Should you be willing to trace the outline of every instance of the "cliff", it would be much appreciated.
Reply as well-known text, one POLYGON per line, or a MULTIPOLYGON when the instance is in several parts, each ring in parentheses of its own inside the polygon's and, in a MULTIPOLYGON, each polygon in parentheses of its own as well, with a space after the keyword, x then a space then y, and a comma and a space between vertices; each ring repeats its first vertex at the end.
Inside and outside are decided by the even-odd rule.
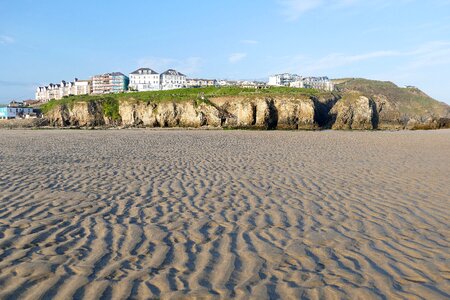
POLYGON ((315 119, 315 106, 312 99, 301 97, 292 97, 288 98, 268 97, 252 99, 234 96, 225 98, 217 98, 210 101, 204 101, 190 100, 178 102, 143 102, 132 98, 118 101, 118 112, 119 118, 115 120, 105 115, 103 101, 99 100, 87 102, 75 102, 70 105, 66 104, 56 105, 44 115, 52 126, 61 127, 69 126, 90 127, 116 125, 128 127, 188 127, 197 128, 206 126, 213 127, 236 128, 275 129, 316 129, 320 127, 315 119))
POLYGON ((279 88, 263 90, 255 90, 231 88, 225 89, 210 88, 206 89, 191 89, 172 91, 122 94, 118 95, 73 97, 43 105, 45 116, 51 126, 62 127, 99 127, 109 126, 132 127, 194 127, 273 129, 325 129, 348 130, 441 128, 450 126, 448 119, 450 112, 448 107, 432 99, 423 103, 424 94, 420 94, 422 107, 410 99, 407 107, 404 101, 380 89, 375 93, 349 85, 350 80, 339 84, 337 93, 322 93, 310 90, 288 89, 279 88))
POLYGON ((373 118, 374 127, 378 129, 435 129, 445 127, 449 127, 450 111, 450 106, 444 103, 436 101, 417 88, 413 87, 401 88, 390 82, 377 81, 364 79, 341 79, 336 86, 338 94, 345 94, 357 92, 361 95, 370 99, 371 105, 374 113, 373 118))

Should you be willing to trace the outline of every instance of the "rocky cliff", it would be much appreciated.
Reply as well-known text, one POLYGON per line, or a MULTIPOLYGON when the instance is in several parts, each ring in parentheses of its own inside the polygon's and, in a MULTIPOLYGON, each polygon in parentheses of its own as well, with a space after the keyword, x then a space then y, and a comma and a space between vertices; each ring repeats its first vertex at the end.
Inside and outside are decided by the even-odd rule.
POLYGON ((105 116, 102 100, 86 102, 75 102, 71 105, 64 104, 56 105, 44 115, 51 125, 58 127, 70 126, 89 127, 113 125, 118 125, 128 127, 191 127, 196 128, 205 126, 230 128, 281 129, 316 129, 320 127, 315 119, 315 108, 314 101, 307 97, 260 97, 256 98, 234 97, 221 97, 208 101, 193 100, 177 102, 145 102, 136 100, 132 98, 118 102, 118 112, 121 120, 113 120, 105 116))
POLYGON ((348 93, 333 106, 329 113, 330 117, 330 125, 332 129, 346 129, 369 130, 376 128, 374 115, 376 114, 373 101, 366 97, 355 92, 348 93))
POLYGON ((342 95, 352 94, 356 93, 369 99, 373 114, 372 118, 373 127, 380 130, 395 129, 436 129, 446 127, 450 127, 450 106, 444 103, 435 100, 415 87, 411 87, 401 88, 391 82, 387 82, 362 79, 341 79, 336 86, 338 93, 342 95))
POLYGON ((402 99, 381 89, 374 93, 360 88, 350 87, 346 83, 338 85, 338 93, 304 94, 294 91, 287 93, 260 92, 231 95, 212 95, 208 97, 200 95, 178 98, 173 93, 170 99, 137 99, 132 94, 114 98, 91 97, 86 101, 64 101, 54 104, 46 111, 45 116, 52 126, 63 127, 67 126, 84 127, 112 126, 131 127, 208 127, 270 129, 325 129, 348 130, 397 129, 417 129, 450 127, 449 117, 450 108, 434 100, 426 102, 421 94, 422 107, 411 99, 407 107, 402 99))

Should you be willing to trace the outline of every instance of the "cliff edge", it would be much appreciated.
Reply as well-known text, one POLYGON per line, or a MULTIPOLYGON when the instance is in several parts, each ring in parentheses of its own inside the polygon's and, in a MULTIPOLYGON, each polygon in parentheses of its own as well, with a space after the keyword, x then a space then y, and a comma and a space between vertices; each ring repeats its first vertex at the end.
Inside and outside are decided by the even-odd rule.
POLYGON ((132 127, 199 127, 232 128, 310 130, 323 129, 350 130, 397 129, 435 129, 449 127, 450 107, 433 99, 416 89, 402 89, 390 83, 355 79, 341 80, 337 87, 337 91, 332 93, 311 90, 284 88, 272 88, 260 90, 237 88, 209 88, 137 93, 129 93, 113 95, 70 97, 56 101, 52 101, 42 106, 45 118, 52 127, 105 127, 109 126, 132 127))

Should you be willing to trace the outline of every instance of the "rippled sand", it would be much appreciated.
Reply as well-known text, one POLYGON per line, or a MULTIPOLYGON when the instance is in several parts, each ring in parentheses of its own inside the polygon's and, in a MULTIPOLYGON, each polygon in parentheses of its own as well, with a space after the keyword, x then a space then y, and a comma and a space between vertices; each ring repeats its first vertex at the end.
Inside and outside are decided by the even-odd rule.
POLYGON ((256 299, 342 298, 363 299, 442 299, 450 297, 450 131, 408 132, 289 132, 138 130, 104 131, 31 131, 0 131, 0 299, 71 298, 181 298, 188 297, 256 299))

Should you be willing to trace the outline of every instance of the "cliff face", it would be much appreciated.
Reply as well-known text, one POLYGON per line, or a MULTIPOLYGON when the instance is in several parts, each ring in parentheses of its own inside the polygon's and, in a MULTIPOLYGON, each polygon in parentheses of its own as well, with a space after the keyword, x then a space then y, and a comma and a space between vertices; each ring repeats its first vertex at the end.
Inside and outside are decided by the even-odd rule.
POLYGON ((437 129, 449 126, 450 110, 450 106, 435 100, 416 88, 412 87, 402 88, 397 86, 391 82, 386 82, 363 79, 345 79, 340 81, 336 86, 339 93, 343 95, 357 93, 367 98, 372 102, 373 118, 372 123, 374 128, 383 130, 412 129, 437 129))
POLYGON ((313 100, 304 96, 296 97, 268 97, 246 98, 227 97, 215 98, 211 100, 222 112, 225 117, 222 125, 226 127, 274 129, 314 129, 319 127, 315 120, 315 106, 313 100))
POLYGON ((111 123, 109 119, 104 116, 103 109, 101 103, 97 102, 77 102, 70 106, 68 105, 57 105, 44 116, 49 120, 50 125, 59 127, 70 126, 90 127, 108 125, 111 123))
POLYGON ((69 104, 54 105, 45 115, 50 125, 60 127, 72 126, 81 127, 112 126, 137 127, 191 127, 195 128, 207 126, 212 127, 235 128, 272 129, 317 129, 356 130, 389 129, 430 129, 450 127, 450 120, 433 113, 416 114, 406 111, 402 103, 398 101, 393 101, 389 94, 376 94, 369 96, 359 91, 348 90, 343 92, 332 94, 323 94, 319 97, 287 94, 283 95, 268 95, 232 96, 212 97, 208 100, 202 99, 178 101, 144 101, 131 98, 123 98, 113 103, 101 99, 95 100, 74 102, 69 104))
POLYGON ((221 125, 220 111, 213 106, 203 103, 197 104, 196 101, 190 101, 178 103, 171 102, 159 103, 150 103, 135 101, 124 101, 119 104, 119 113, 122 119, 122 125, 126 126, 149 127, 199 127, 207 125, 217 127, 221 125))
POLYGON ((350 93, 346 95, 335 104, 330 111, 330 120, 332 129, 342 129, 365 130, 369 130, 374 129, 374 103, 367 97, 359 95, 356 93, 350 93))

